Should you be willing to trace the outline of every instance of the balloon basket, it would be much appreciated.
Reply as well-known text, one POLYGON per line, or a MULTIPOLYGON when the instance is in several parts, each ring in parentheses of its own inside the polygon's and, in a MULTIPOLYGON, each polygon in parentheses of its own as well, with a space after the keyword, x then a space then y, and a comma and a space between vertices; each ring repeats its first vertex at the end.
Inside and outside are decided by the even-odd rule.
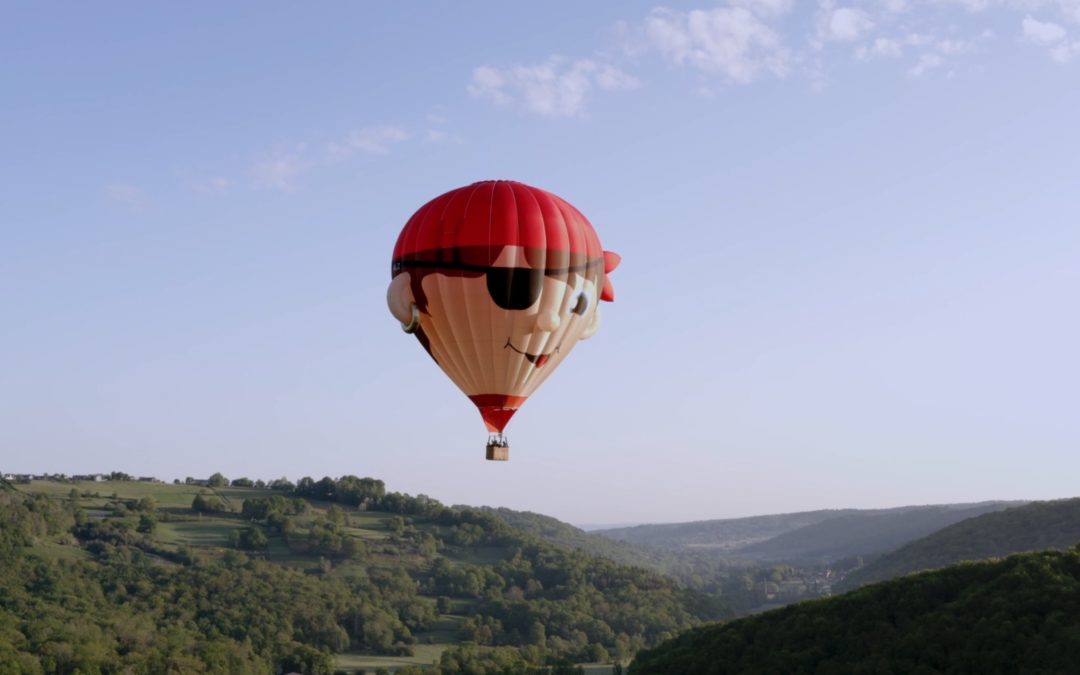
POLYGON ((500 434, 489 438, 486 447, 486 459, 490 461, 509 461, 509 447, 508 440, 500 434))

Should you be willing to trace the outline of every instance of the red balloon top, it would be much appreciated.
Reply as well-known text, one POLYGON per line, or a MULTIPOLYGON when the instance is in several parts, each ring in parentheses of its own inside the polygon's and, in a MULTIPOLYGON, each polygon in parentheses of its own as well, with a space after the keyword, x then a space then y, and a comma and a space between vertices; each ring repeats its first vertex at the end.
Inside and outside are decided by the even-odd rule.
POLYGON ((472 251, 488 260, 474 260, 478 264, 492 265, 503 246, 524 246, 527 257, 540 256, 539 264, 549 264, 580 255, 592 260, 604 255, 598 236, 590 223, 575 207, 552 193, 514 181, 480 181, 448 192, 424 204, 409 220, 398 238, 393 255, 394 261, 422 258, 435 252, 452 249, 472 251))

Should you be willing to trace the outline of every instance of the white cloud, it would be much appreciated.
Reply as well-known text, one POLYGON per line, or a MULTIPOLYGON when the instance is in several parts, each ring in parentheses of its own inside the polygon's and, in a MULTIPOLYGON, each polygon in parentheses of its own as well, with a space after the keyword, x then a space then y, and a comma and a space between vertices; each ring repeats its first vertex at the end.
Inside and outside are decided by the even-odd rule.
POLYGON ((929 71, 937 68, 944 64, 944 58, 935 53, 928 53, 920 56, 918 62, 908 70, 908 74, 914 77, 919 77, 929 71))
POLYGON ((944 5, 956 5, 972 13, 980 12, 988 8, 991 3, 990 0, 931 0, 931 4, 944 5))
POLYGON ((519 100, 531 112, 552 117, 570 117, 583 113, 586 95, 594 89, 613 91, 634 89, 641 85, 637 79, 614 66, 587 59, 577 60, 571 63, 559 56, 553 56, 544 63, 532 66, 517 66, 502 70, 487 65, 474 69, 472 81, 467 88, 471 95, 489 100, 498 105, 507 105, 519 100))
POLYGON ((512 98, 502 90, 508 84, 507 80, 499 70, 488 66, 482 66, 474 69, 472 81, 467 88, 470 94, 477 97, 491 99, 495 104, 504 105, 510 103, 512 98))
POLYGON ((357 131, 350 132, 343 141, 331 143, 329 147, 332 154, 339 155, 349 155, 356 151, 360 151, 375 154, 386 154, 392 145, 405 141, 410 138, 410 134, 400 127, 391 125, 384 125, 365 128, 357 131))
POLYGON ((675 64, 693 67, 709 73, 717 73, 736 83, 750 83, 764 71, 780 77, 785 76, 790 58, 779 34, 744 7, 722 7, 713 9, 682 12, 661 8, 655 9, 646 20, 646 34, 650 42, 666 58, 675 64))
POLYGON ((1066 37, 1066 30, 1057 24, 1052 22, 1044 22, 1034 19, 1031 15, 1027 15, 1022 22, 1023 35, 1026 40, 1039 44, 1046 45, 1056 44, 1066 37))
POLYGON ((860 9, 847 7, 827 9, 820 28, 820 37, 829 41, 851 42, 858 39, 873 27, 874 23, 866 12, 860 9))
POLYGON ((255 163, 252 170, 256 187, 290 192, 295 188, 294 179, 312 166, 305 156, 307 148, 306 144, 298 144, 291 149, 277 151, 255 163))
MULTIPOLYGON (((791 0, 719 0, 718 6, 686 9, 655 8, 637 27, 644 43, 670 63, 722 76, 729 82, 750 83, 769 75, 781 77, 794 73, 816 84, 828 80, 830 67, 846 53, 863 62, 905 59, 908 73, 916 78, 936 69, 949 77, 961 73, 955 67, 980 68, 974 60, 991 46, 1006 47, 987 26, 1013 16, 1022 22, 1025 40, 1046 46, 1054 60, 1064 62, 1077 58, 1073 37, 1065 31, 1072 21, 1080 22, 1080 0, 817 0, 807 8, 791 0), (835 43, 853 45, 851 51, 824 48, 835 43), (1032 15, 1048 17, 1046 21, 1032 19, 1032 15)), ((696 86, 714 94, 716 82, 698 82, 696 86)), ((501 85, 492 88, 505 97, 510 91, 501 85)), ((627 22, 619 22, 621 34, 628 34, 627 22)), ((491 78, 498 82, 501 73, 492 73, 491 78)))
POLYGON ((981 35, 973 39, 968 40, 956 39, 946 39, 937 41, 935 47, 939 53, 947 55, 957 55, 970 54, 976 52, 979 46, 979 43, 993 38, 993 33, 990 31, 984 31, 981 35))
POLYGON ((865 46, 859 47, 856 51, 856 55, 859 60, 867 61, 879 58, 898 58, 902 56, 903 50, 902 44, 898 40, 878 37, 869 47, 865 46))
POLYGON ((1061 13, 1066 19, 1074 22, 1080 24, 1080 0, 1057 0, 1056 3, 1061 13))
POLYGON ((430 128, 425 130, 424 140, 429 143, 442 144, 459 144, 464 142, 462 138, 458 135, 449 133, 440 129, 430 128))
POLYGON ((218 176, 205 180, 199 182, 191 183, 190 187, 198 192, 209 193, 223 193, 229 190, 231 186, 231 182, 226 178, 218 176))
POLYGON ((748 9, 761 17, 778 17, 788 14, 794 6, 793 0, 730 0, 731 5, 748 9))
POLYGON ((1062 42, 1050 50, 1051 58, 1060 63, 1066 63, 1076 56, 1080 56, 1080 42, 1062 42))
POLYGON ((105 186, 104 191, 106 197, 113 202, 134 210, 140 210, 147 204, 146 195, 142 189, 131 184, 123 183, 113 183, 105 186))

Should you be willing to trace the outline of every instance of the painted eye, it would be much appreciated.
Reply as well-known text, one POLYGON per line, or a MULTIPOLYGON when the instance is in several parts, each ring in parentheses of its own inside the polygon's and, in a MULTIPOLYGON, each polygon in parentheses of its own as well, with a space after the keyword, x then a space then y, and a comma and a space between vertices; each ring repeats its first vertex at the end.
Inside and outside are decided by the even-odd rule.
POLYGON ((582 315, 589 309, 590 303, 589 295, 584 291, 579 293, 574 303, 571 311, 575 314, 582 315))

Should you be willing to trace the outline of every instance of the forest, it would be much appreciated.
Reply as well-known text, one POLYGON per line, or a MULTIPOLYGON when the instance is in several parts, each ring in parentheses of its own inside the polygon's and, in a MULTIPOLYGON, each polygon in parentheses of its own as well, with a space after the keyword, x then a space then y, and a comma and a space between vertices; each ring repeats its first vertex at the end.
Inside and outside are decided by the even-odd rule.
POLYGON ((718 675, 730 673, 783 673, 787 674, 864 673, 905 675, 917 673, 976 673, 987 675, 1002 673, 1080 673, 1080 547, 1065 552, 1049 551, 1014 555, 1003 560, 958 565, 875 584, 841 596, 804 603, 726 623, 696 628, 657 648, 639 653, 629 670, 632 675, 718 675))
POLYGON ((198 490, 188 504, 176 504, 179 485, 145 488, 159 496, 121 497, 124 480, 101 484, 33 483, 51 488, 48 495, 17 484, 0 495, 0 673, 337 672, 335 656, 347 651, 406 656, 438 638, 448 643, 432 673, 545 672, 579 662, 622 662, 694 625, 733 614, 718 600, 656 573, 546 543, 481 510, 447 507, 428 497, 387 492, 381 481, 348 476, 338 479, 277 481, 261 486, 216 482, 198 490), (210 537, 207 545, 176 542, 177 531, 210 537))
MULTIPOLYGON (((980 565, 968 564, 870 586, 844 596, 806 602, 739 619, 767 601, 779 605, 828 594, 829 570, 739 564, 708 550, 652 548, 597 536, 541 514, 483 507, 447 506, 430 497, 390 492, 381 480, 356 477, 265 481, 215 476, 166 484, 114 472, 98 482, 58 476, 0 484, 0 675, 11 673, 398 673, 402 675, 543 675, 582 673, 582 663, 619 674, 632 659, 634 673, 821 672, 996 672, 957 665, 983 654, 986 666, 1030 652, 1046 673, 1071 665, 1061 650, 1078 640, 1077 552, 1032 554, 980 565)), ((900 560, 930 548, 945 555, 989 555, 1022 547, 1074 545, 1080 535, 1077 501, 1040 502, 970 518, 897 550, 900 560)), ((753 520, 749 527, 791 527, 797 516, 753 520)), ((813 529, 853 515, 843 514, 801 525, 813 529)), ((929 510, 910 509, 915 525, 929 510)), ((759 535, 744 526, 738 536, 759 535)))
POLYGON ((942 567, 964 561, 1003 557, 1010 554, 1051 548, 1068 549, 1080 540, 1080 499, 1057 500, 1036 502, 997 512, 984 514, 946 527, 926 537, 909 543, 879 558, 870 564, 849 574, 837 588, 842 591, 917 571, 942 567))

